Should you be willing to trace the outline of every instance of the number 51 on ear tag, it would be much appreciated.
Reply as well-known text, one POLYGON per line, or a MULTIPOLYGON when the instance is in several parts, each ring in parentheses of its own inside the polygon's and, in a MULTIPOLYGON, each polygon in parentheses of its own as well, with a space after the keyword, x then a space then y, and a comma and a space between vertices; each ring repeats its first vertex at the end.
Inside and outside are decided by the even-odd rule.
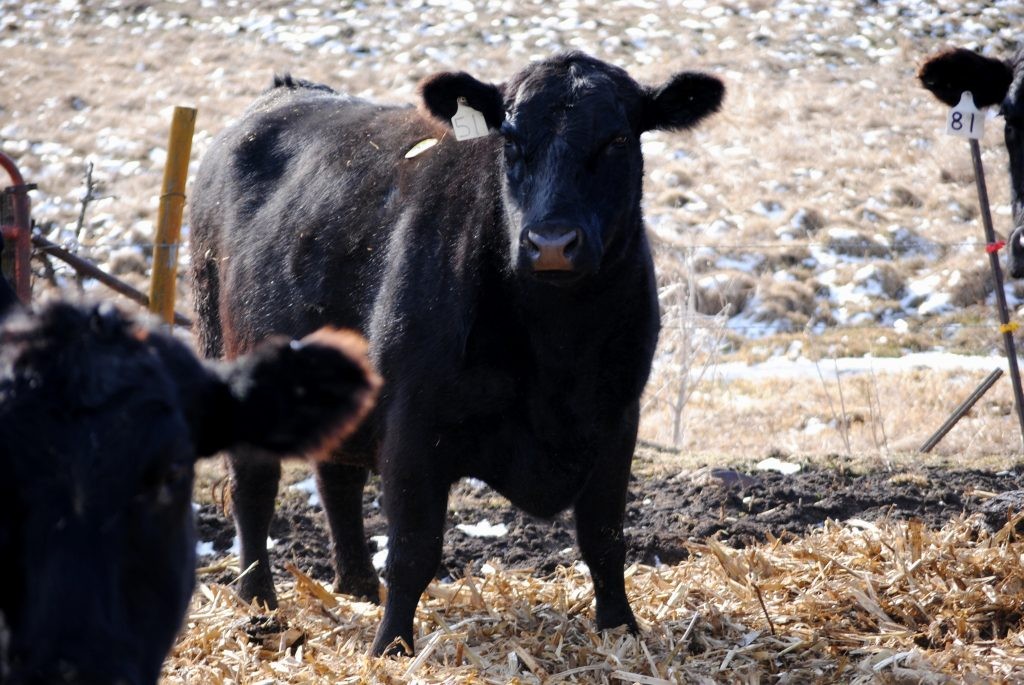
POLYGON ((973 139, 982 139, 984 132, 984 125, 985 113, 978 109, 975 105, 972 93, 968 91, 964 91, 958 104, 950 110, 947 120, 946 134, 973 139))
POLYGON ((488 129, 486 121, 482 113, 467 105, 465 99, 460 97, 458 103, 457 111, 451 120, 456 139, 462 141, 482 137, 488 135, 488 129))

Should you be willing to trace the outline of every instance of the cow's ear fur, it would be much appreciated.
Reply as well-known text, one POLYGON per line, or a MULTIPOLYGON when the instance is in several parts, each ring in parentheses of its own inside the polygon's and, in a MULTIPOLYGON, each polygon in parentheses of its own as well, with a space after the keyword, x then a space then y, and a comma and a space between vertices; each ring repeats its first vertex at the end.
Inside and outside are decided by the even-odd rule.
POLYGON ((356 333, 323 329, 300 341, 275 339, 262 344, 250 354, 221 368, 219 382, 207 389, 203 413, 197 416, 198 425, 192 428, 198 456, 207 456, 234 446, 252 446, 281 456, 294 455, 325 456, 355 429, 371 408, 381 381, 367 361, 365 340, 356 333))
POLYGON ((451 127, 451 119, 456 113, 460 98, 465 98, 466 104, 482 113, 490 129, 498 131, 504 119, 504 101, 501 86, 482 82, 464 72, 443 72, 428 77, 420 83, 419 88, 425 109, 435 118, 451 127))
POLYGON ((725 93, 725 87, 721 80, 708 74, 696 72, 683 72, 675 75, 661 87, 645 89, 639 123, 639 131, 660 130, 678 130, 692 127, 708 116, 719 110, 725 93))
POLYGON ((1013 79, 1013 67, 1008 63, 997 59, 985 57, 970 50, 959 48, 944 51, 931 57, 923 64, 918 73, 921 84, 941 101, 951 107, 957 105, 964 91, 971 91, 977 107, 982 108, 1000 104, 1005 98, 1013 79))

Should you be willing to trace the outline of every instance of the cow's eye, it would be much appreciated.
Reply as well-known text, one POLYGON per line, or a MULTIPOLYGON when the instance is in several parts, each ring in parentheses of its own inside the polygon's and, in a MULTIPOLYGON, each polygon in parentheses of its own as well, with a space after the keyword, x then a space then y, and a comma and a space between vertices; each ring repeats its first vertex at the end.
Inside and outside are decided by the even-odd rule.
POLYGON ((504 145, 504 152, 506 163, 512 165, 519 163, 523 158, 522 152, 520 146, 515 141, 507 140, 504 145))
POLYGON ((599 166, 602 160, 611 157, 616 157, 626 148, 630 138, 625 134, 621 134, 605 140, 601 146, 593 150, 587 161, 587 167, 593 171, 599 166))
POLYGON ((599 151, 595 158, 599 157, 601 153, 608 154, 612 154, 617 153, 625 149, 629 140, 628 136, 625 134, 620 134, 608 140, 599 151))

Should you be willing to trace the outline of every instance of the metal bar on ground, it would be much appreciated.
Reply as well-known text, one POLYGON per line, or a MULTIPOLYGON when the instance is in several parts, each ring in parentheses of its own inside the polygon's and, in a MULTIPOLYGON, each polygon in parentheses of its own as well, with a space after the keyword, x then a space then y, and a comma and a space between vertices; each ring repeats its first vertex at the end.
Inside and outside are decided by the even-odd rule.
MULTIPOLYGON (((41 250, 58 258, 65 262, 78 272, 98 281, 122 295, 148 308, 150 303, 149 297, 125 282, 103 271, 90 262, 64 249, 41 236, 31 236, 31 243, 41 250)), ((191 327, 192 321, 187 317, 175 311, 174 316, 174 324, 185 327, 191 327)))
POLYGON ((157 223, 150 297, 150 309, 168 323, 173 320, 179 243, 183 210, 185 202, 185 189, 196 116, 196 108, 175 107, 170 132, 157 223))
POLYGON ((923 453, 929 453, 974 405, 994 384, 1002 375, 1004 370, 997 368, 977 387, 967 399, 958 406, 947 420, 922 446, 919 451, 923 453))
MULTIPOLYGON (((995 281, 995 291, 1005 349, 1010 372, 1017 416, 1021 433, 1022 445, 1024 445, 1024 396, 1012 328, 1009 324, 1009 312, 1005 295, 1002 271, 998 252, 991 248, 988 252, 991 270, 995 281)), ((979 143, 977 139, 971 137, 970 144, 983 225, 987 244, 992 247, 996 243, 979 143)))

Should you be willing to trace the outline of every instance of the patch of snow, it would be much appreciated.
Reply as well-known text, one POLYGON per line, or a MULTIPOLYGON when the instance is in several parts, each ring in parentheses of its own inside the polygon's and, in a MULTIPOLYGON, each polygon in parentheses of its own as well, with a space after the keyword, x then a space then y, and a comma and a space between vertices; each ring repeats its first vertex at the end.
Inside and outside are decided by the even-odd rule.
MULTIPOLYGON (((233 555, 240 555, 241 551, 240 540, 237 535, 233 539, 231 546, 226 552, 233 555)), ((272 550, 276 545, 277 541, 267 536, 266 543, 266 550, 272 550)))
POLYGON ((858 240, 860 236, 859 232, 853 229, 834 227, 827 230, 827 233, 829 237, 837 241, 851 241, 858 240))
POLYGON ((317 488, 315 477, 311 475, 307 478, 291 485, 289 489, 307 493, 309 495, 308 500, 309 506, 314 507, 321 506, 321 502, 319 492, 317 488))
POLYGON ((756 296, 746 308, 755 314, 745 312, 730 318, 726 323, 726 327, 750 339, 756 339, 791 330, 791 323, 783 319, 778 319, 766 321, 757 317, 761 316, 756 313, 758 308, 758 300, 756 296))
POLYGON ((729 362, 716 365, 708 371, 714 379, 727 382, 737 380, 755 380, 769 378, 819 378, 819 373, 827 380, 835 380, 837 367, 839 374, 844 376, 868 373, 901 373, 916 369, 940 371, 976 371, 991 372, 995 367, 1008 368, 1005 358, 994 356, 990 357, 961 355, 944 352, 920 352, 892 358, 866 357, 841 358, 824 360, 817 363, 802 357, 792 360, 781 357, 774 357, 758 364, 748 364, 744 362, 729 362))
POLYGON ((455 527, 465 534, 472 537, 480 537, 497 538, 506 536, 508 532, 507 526, 503 523, 492 525, 489 520, 484 519, 476 524, 459 524, 455 527))
POLYGON ((785 211, 784 207, 779 202, 772 200, 765 201, 760 199, 752 208, 752 212, 771 219, 779 219, 784 215, 785 211))
POLYGON ((705 228, 704 233, 713 236, 718 236, 736 231, 738 227, 733 222, 723 219, 715 219, 705 228))
POLYGON ((757 470, 768 471, 775 471, 787 475, 791 475, 799 472, 802 467, 798 464, 791 462, 784 461, 774 457, 770 457, 759 462, 756 466, 757 470))
POLYGON ((748 273, 755 273, 764 261, 764 256, 755 254, 743 254, 736 258, 724 256, 718 257, 714 262, 716 269, 727 270, 733 270, 748 273))
POLYGON ((154 165, 158 167, 162 167, 166 164, 167 156, 167 152, 165 148, 154 147, 149 151, 148 156, 149 161, 154 165))
POLYGON ((384 535, 377 535, 370 538, 377 546, 378 551, 373 554, 371 559, 373 567, 378 571, 384 570, 386 563, 388 552, 388 537, 384 535))
POLYGON ((944 313, 952 311, 954 308, 951 303, 951 294, 943 292, 939 292, 930 294, 917 308, 917 311, 920 316, 925 316, 944 313))
POLYGON ((820 434, 828 428, 828 425, 816 417, 812 417, 808 419, 803 431, 807 435, 811 436, 820 434))

